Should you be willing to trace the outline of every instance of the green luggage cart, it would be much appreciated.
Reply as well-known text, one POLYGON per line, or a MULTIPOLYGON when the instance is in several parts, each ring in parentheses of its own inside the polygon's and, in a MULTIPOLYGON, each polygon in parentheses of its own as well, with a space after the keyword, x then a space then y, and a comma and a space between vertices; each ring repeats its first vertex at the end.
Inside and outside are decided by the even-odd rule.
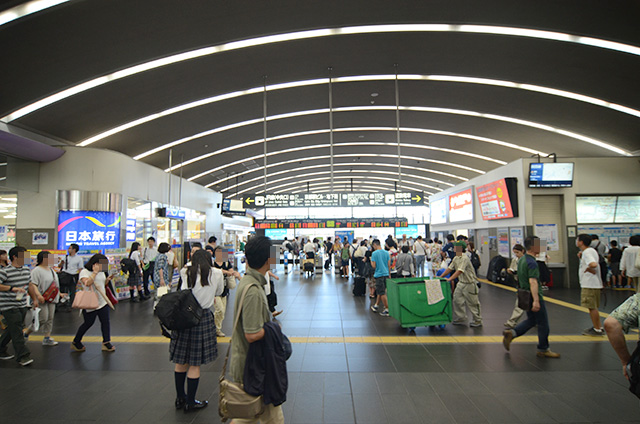
POLYGON ((452 304, 451 283, 443 279, 439 279, 444 297, 445 298, 436 303, 430 305, 428 300, 427 291, 424 278, 399 278, 386 280, 389 310, 389 314, 397 320, 403 328, 408 328, 412 330, 419 326, 439 327, 441 329, 452 321, 452 304))

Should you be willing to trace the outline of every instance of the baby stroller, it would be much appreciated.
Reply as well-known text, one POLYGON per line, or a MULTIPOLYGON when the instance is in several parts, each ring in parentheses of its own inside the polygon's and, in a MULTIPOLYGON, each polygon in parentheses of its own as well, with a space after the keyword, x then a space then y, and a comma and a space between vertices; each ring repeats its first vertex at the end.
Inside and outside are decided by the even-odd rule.
POLYGON ((315 256, 314 252, 310 252, 306 253, 306 256, 303 261, 302 268, 304 272, 307 277, 316 275, 315 274, 315 256))

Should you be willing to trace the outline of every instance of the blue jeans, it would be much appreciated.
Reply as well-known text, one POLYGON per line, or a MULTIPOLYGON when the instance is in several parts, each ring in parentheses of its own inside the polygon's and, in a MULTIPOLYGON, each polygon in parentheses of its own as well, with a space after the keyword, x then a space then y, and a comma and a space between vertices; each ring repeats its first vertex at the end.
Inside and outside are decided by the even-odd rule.
POLYGON ((537 348, 539 351, 544 352, 549 350, 549 342, 548 338, 549 334, 549 328, 548 317, 544 300, 540 298, 540 310, 536 312, 526 311, 527 319, 523 321, 515 327, 516 338, 524 334, 533 327, 537 326, 539 342, 537 348))
POLYGON ((425 275, 424 269, 425 259, 425 255, 417 255, 415 256, 416 262, 416 274, 415 272, 416 277, 424 277, 425 275))

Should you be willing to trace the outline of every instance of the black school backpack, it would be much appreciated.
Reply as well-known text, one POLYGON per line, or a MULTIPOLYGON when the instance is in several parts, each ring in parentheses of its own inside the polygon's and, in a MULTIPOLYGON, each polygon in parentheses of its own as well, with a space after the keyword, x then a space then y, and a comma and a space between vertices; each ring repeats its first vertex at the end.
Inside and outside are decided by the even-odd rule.
POLYGON ((473 251, 472 253, 471 251, 470 259, 471 263, 475 270, 477 270, 480 268, 481 264, 480 258, 477 252, 473 251))
POLYGON ((199 324, 204 312, 197 300, 193 295, 191 290, 188 289, 166 294, 161 297, 155 309, 156 314, 160 321, 161 325, 170 330, 182 330, 194 327, 199 324))
POLYGON ((136 267, 137 267, 136 263, 133 259, 127 258, 122 258, 120 262, 121 266, 121 270, 126 273, 132 274, 135 273, 136 267))

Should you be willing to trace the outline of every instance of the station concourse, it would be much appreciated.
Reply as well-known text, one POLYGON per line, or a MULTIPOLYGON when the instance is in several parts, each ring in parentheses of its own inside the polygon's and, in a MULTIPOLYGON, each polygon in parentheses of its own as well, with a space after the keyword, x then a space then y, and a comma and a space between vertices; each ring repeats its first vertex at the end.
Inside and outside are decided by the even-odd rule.
MULTIPOLYGON (((258 284, 251 293, 262 300, 262 279, 249 264, 256 259, 255 243, 270 238, 270 275, 264 302, 241 316, 250 323, 267 314, 291 341, 286 399, 281 405, 285 423, 640 423, 640 401, 631 391, 622 369, 639 340, 640 216, 640 35, 638 2, 562 1, 391 1, 387 0, 297 1, 8 0, 0 8, 0 189, 0 423, 219 423, 219 379, 232 334, 238 288, 253 278, 258 284), (189 283, 206 316, 192 330, 174 330, 173 343, 162 334, 156 306, 161 301, 189 283), (185 267, 202 260, 213 263, 208 289, 185 267), (516 314, 517 288, 532 290, 530 310, 516 314), (106 293, 93 304, 83 303, 90 284, 106 293), (455 284, 437 278, 449 268, 455 284), (535 319, 536 326, 524 334, 526 321, 535 319), (547 316, 549 345, 542 335, 547 316), (48 296, 55 281, 61 293, 48 296)), ((242 331, 248 344, 259 343, 268 324, 250 331, 242 331)), ((229 376, 237 371, 243 347, 232 356, 229 376)))

